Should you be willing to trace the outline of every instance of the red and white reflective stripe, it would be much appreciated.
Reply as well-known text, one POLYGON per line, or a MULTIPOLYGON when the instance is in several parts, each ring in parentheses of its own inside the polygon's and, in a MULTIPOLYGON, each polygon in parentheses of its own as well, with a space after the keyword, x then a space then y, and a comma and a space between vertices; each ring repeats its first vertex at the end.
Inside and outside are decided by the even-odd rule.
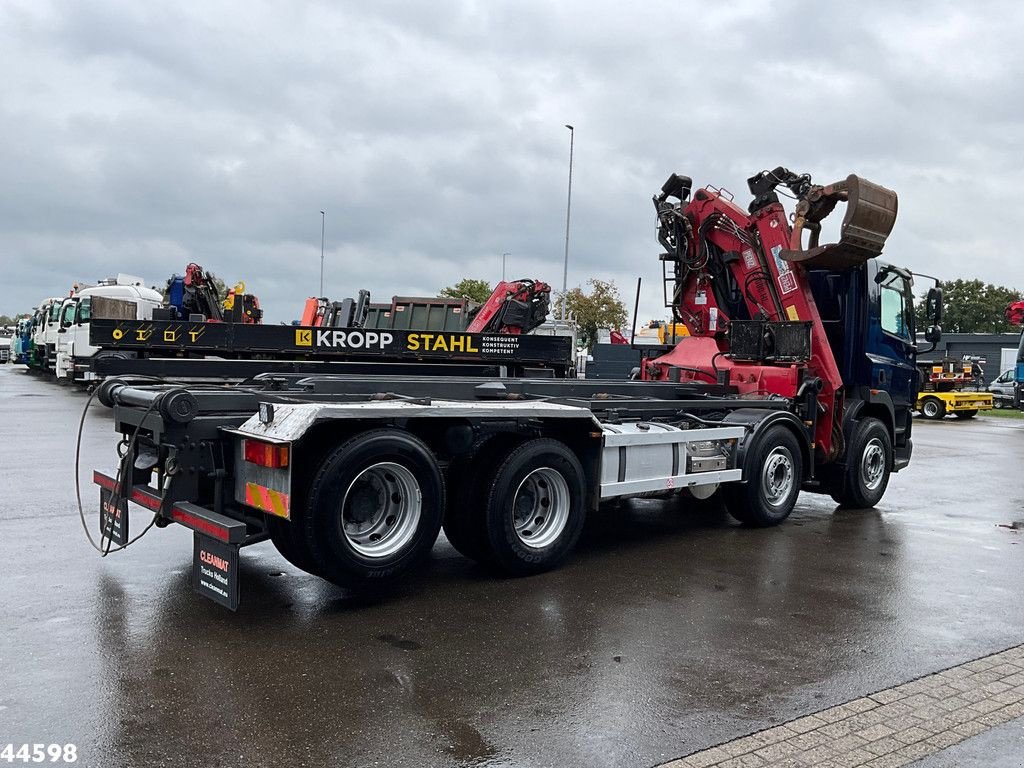
POLYGON ((290 519, 290 502, 289 495, 251 482, 247 482, 245 492, 247 504, 251 506, 279 517, 290 519))

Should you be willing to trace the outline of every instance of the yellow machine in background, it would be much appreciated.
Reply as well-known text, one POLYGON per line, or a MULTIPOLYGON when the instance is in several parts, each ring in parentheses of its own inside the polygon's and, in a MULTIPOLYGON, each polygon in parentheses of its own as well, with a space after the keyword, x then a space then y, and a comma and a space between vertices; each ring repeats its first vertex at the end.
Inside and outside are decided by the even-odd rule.
POLYGON ((972 371, 974 366, 970 360, 944 360, 936 362, 921 362, 918 366, 922 376, 922 386, 917 399, 916 409, 925 419, 940 420, 947 414, 952 414, 961 419, 972 419, 981 410, 988 410, 994 407, 993 393, 978 391, 965 391, 965 388, 975 383, 972 371))

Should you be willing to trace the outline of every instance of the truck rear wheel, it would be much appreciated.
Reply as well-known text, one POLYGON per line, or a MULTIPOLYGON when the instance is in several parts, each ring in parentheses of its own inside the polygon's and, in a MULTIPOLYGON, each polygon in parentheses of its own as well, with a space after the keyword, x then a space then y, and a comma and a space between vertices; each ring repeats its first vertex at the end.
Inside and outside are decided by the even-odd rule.
POLYGON ((879 419, 869 417, 859 420, 847 448, 847 464, 830 495, 841 506, 865 509, 875 506, 884 495, 890 475, 892 463, 892 443, 887 429, 879 419))
POLYGON ((450 544, 463 556, 480 563, 487 562, 489 552, 484 514, 488 491, 496 469, 515 444, 499 435, 475 443, 467 456, 453 460, 448 470, 448 501, 443 523, 443 530, 450 544))
POLYGON ((415 436, 399 429, 379 429, 356 435, 330 453, 313 479, 305 519, 305 541, 316 568, 315 573, 337 584, 348 587, 384 583, 400 576, 425 558, 439 533, 445 500, 444 482, 436 460, 427 446, 415 436))
POLYGON ((579 461, 569 448, 557 440, 542 438, 526 441, 510 453, 488 483, 486 506, 483 517, 486 531, 487 563, 510 575, 529 575, 552 569, 562 562, 574 548, 582 531, 585 519, 584 473, 579 461))
POLYGON ((313 574, 317 573, 317 567, 307 545, 304 532, 299 523, 294 520, 290 521, 268 516, 267 525, 267 530, 272 543, 280 555, 292 565, 302 571, 313 574))
POLYGON ((921 409, 922 416, 927 419, 934 420, 939 420, 943 419, 946 413, 946 408, 944 402, 937 398, 933 397, 928 397, 922 402, 921 409))
POLYGON ((802 462, 800 446, 794 434, 784 426, 777 425, 768 428, 748 451, 745 464, 745 483, 725 485, 721 490, 728 512, 736 519, 747 526, 764 527, 776 525, 788 517, 795 505, 802 483, 802 462))

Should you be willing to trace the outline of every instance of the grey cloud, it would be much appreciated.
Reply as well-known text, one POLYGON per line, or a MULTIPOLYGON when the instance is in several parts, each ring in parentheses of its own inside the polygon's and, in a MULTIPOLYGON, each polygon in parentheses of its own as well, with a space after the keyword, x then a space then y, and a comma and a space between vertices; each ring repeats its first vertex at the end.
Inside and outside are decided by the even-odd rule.
POLYGON ((429 293, 464 276, 498 278, 502 251, 511 251, 510 270, 561 284, 569 121, 577 127, 569 283, 612 277, 628 297, 639 274, 646 280, 640 318, 663 315, 651 195, 672 170, 730 190, 745 202, 745 178, 761 168, 783 164, 827 182, 856 171, 901 193, 901 214, 886 254, 895 261, 949 278, 964 275, 1024 287, 1024 268, 1002 255, 1021 223, 1014 196, 1021 153, 1020 50, 1014 38, 1024 15, 1016 4, 747 2, 735 4, 489 3, 412 4, 398 1, 373 3, 251 4, 8 3, 0 11, 0 63, 11 76, 0 85, 0 162, 7 183, 0 189, 0 246, 7 273, 0 287, 0 312, 21 310, 79 280, 123 271, 143 273, 154 284, 196 259, 230 281, 243 278, 261 298, 271 320, 291 320, 318 284, 320 209, 327 209, 328 292, 337 297, 367 286, 375 295, 429 293))

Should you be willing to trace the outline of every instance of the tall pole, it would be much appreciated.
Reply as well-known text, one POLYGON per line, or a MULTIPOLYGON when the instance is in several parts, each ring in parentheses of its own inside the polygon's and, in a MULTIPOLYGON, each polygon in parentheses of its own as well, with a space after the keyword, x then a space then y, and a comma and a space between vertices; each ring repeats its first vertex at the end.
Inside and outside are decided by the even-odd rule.
POLYGON ((318 297, 324 297, 324 255, 325 233, 325 211, 321 209, 322 223, 321 252, 320 288, 318 297))
POLYGON ((506 258, 511 252, 503 252, 501 256, 502 256, 502 282, 505 282, 506 278, 506 258))
POLYGON ((566 221, 565 246, 563 269, 562 304, 562 320, 565 320, 567 316, 567 274, 569 250, 570 217, 571 211, 571 199, 573 160, 574 138, 574 126, 567 124, 565 126, 570 132, 570 148, 566 221))

